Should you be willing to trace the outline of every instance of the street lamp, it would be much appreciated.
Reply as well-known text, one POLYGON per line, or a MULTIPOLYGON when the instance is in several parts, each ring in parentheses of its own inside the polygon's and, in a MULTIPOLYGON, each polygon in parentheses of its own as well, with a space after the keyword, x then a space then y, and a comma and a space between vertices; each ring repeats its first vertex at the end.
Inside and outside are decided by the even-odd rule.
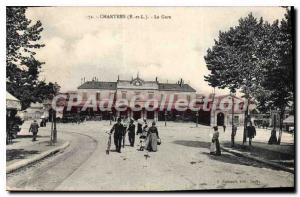
POLYGON ((109 111, 110 117, 110 126, 112 123, 112 111, 109 111))
POLYGON ((231 91, 230 94, 232 101, 232 110, 231 108, 232 112, 232 148, 234 145, 234 139, 233 139, 235 135, 234 132, 235 132, 234 119, 234 101, 235 91, 231 91))
POLYGON ((167 112, 166 109, 164 115, 165 121, 165 125, 166 127, 166 122, 167 112))
POLYGON ((56 111, 52 108, 50 109, 51 119, 51 128, 50 143, 51 145, 55 144, 57 141, 57 136, 56 121, 56 111))
POLYGON ((198 123, 199 111, 197 111, 196 114, 196 127, 198 127, 198 123))

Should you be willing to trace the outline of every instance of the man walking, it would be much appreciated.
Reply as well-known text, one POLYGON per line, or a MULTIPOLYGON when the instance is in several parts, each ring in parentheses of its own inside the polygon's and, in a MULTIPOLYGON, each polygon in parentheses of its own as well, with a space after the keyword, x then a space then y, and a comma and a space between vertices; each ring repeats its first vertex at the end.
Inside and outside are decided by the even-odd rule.
POLYGON ((32 141, 36 141, 37 134, 38 132, 38 128, 39 128, 38 124, 36 120, 35 120, 31 123, 30 127, 29 132, 32 132, 33 136, 32 141))
POLYGON ((235 143, 235 138, 237 130, 237 128, 234 124, 233 127, 231 135, 231 147, 234 147, 235 143))
POLYGON ((254 126, 253 126, 251 121, 250 120, 249 127, 248 125, 247 129, 249 140, 249 146, 252 146, 252 137, 253 139, 256 135, 256 130, 254 126))
POLYGON ((118 122, 114 124, 110 132, 111 135, 114 131, 114 142, 116 149, 117 152, 121 153, 121 147, 123 132, 123 125, 121 123, 121 118, 118 118, 117 121, 118 122))
POLYGON ((134 147, 135 137, 135 127, 134 122, 135 121, 131 120, 130 121, 127 131, 128 129, 128 136, 131 148, 132 147, 134 147))

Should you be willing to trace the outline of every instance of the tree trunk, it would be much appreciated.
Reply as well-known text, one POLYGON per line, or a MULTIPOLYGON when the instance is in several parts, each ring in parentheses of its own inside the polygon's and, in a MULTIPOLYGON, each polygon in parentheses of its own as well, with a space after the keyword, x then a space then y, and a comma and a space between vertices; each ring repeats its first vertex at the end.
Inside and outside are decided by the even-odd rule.
POLYGON ((243 141, 243 145, 245 143, 247 139, 246 140, 247 136, 247 126, 248 118, 249 104, 249 99, 247 99, 247 105, 244 116, 245 116, 244 119, 244 126, 243 141))
POLYGON ((279 131, 278 142, 277 142, 280 146, 282 134, 283 121, 283 118, 285 110, 285 107, 283 107, 280 112, 280 118, 279 122, 280 121, 279 123, 280 129, 279 131))

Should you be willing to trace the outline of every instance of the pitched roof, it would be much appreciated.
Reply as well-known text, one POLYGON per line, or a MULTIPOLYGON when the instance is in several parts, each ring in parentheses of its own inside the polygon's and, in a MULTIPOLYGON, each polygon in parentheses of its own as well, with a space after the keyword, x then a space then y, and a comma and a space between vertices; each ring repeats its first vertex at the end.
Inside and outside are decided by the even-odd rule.
POLYGON ((161 83, 159 83, 159 90, 166 91, 175 91, 190 92, 195 92, 197 91, 190 86, 191 85, 185 84, 181 84, 183 85, 177 84, 161 83))
POLYGON ((77 88, 80 89, 103 89, 112 90, 116 90, 116 84, 118 83, 114 82, 110 82, 96 81, 88 81, 84 83, 77 88))

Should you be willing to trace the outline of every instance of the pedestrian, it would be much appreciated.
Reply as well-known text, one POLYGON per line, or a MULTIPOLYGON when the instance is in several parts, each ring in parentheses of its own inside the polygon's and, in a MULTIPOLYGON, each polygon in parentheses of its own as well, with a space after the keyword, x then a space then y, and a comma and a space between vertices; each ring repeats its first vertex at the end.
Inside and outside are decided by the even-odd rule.
POLYGON ((128 136, 129 142, 131 147, 134 147, 135 137, 135 127, 133 119, 132 121, 131 119, 128 127, 127 129, 128 131, 128 136))
POLYGON ((111 134, 114 132, 114 142, 116 149, 117 152, 120 153, 121 153, 121 147, 123 132, 123 125, 121 123, 121 118, 118 118, 117 121, 117 123, 115 123, 110 131, 110 135, 111 134))
POLYGON ((235 138, 237 130, 237 128, 234 124, 233 127, 231 135, 231 147, 234 147, 235 143, 235 138))
POLYGON ((268 144, 277 144, 278 140, 277 142, 276 131, 276 130, 274 127, 271 132, 271 135, 269 139, 268 144))
POLYGON ((247 125, 247 130, 249 141, 249 146, 252 146, 252 140, 256 135, 256 130, 254 126, 253 126, 251 121, 250 120, 248 127, 247 125))
POLYGON ((215 126, 213 127, 214 131, 212 139, 212 144, 215 145, 215 152, 212 152, 211 150, 210 154, 215 154, 213 155, 220 156, 221 154, 221 152, 219 140, 219 135, 218 128, 219 127, 215 126))
POLYGON ((142 129, 143 123, 143 122, 140 118, 138 121, 137 130, 137 134, 136 132, 137 135, 142 133, 143 131, 143 127, 142 129))
POLYGON ((143 132, 146 132, 148 130, 148 126, 147 121, 145 118, 144 121, 143 132))
POLYGON ((36 120, 34 120, 31 124, 29 130, 29 132, 32 132, 33 136, 32 141, 36 141, 38 130, 39 126, 36 120))
POLYGON ((151 151, 156 152, 157 150, 157 143, 159 138, 158 129, 157 129, 155 121, 153 121, 152 124, 151 128, 150 126, 147 133, 147 137, 146 144, 145 146, 148 151, 151 151))
POLYGON ((223 124, 223 129, 224 133, 226 130, 226 126, 227 125, 223 124))
POLYGON ((125 116, 122 122, 123 127, 122 140, 123 148, 125 148, 125 140, 128 124, 127 123, 127 119, 125 116))

